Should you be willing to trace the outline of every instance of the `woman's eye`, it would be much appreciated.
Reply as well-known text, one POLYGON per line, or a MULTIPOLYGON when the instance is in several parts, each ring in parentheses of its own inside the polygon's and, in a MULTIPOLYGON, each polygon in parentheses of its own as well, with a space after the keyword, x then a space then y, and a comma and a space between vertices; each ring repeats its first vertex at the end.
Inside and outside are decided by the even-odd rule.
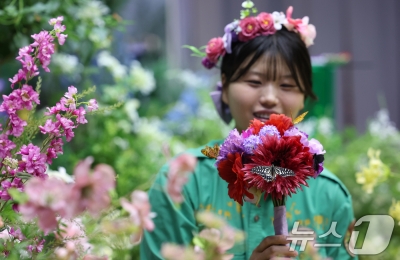
POLYGON ((281 84, 280 86, 283 88, 295 88, 296 86, 295 85, 287 84, 281 84))
POLYGON ((252 85, 261 85, 261 81, 253 80, 248 80, 247 82, 252 85))

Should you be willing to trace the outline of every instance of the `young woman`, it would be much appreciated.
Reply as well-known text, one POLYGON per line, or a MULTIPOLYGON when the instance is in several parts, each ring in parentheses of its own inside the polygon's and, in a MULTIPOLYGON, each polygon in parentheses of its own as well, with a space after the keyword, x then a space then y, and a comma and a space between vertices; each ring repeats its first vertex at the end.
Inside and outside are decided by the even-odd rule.
MULTIPOLYGON (((246 129, 252 119, 267 120, 271 114, 284 114, 293 118, 304 108, 304 102, 307 97, 314 97, 311 80, 312 75, 310 57, 306 45, 310 44, 315 33, 307 20, 291 19, 292 8, 289 8, 286 17, 281 13, 261 13, 256 17, 248 17, 227 26, 225 38, 213 38, 206 49, 207 57, 202 63, 209 68, 214 66, 221 56, 221 77, 222 87, 219 95, 214 93, 217 108, 222 118, 226 121, 233 117, 239 132, 246 129)), ((246 232, 246 239, 231 250, 235 259, 270 259, 275 256, 296 257, 298 253, 289 249, 287 236, 275 236, 272 222, 273 214, 273 204, 270 198, 261 201, 259 207, 247 202, 242 207, 229 197, 227 191, 227 183, 219 177, 214 160, 206 157, 200 151, 203 147, 187 151, 198 158, 198 165, 184 188, 183 194, 186 200, 177 210, 163 189, 166 184, 167 167, 163 168, 149 193, 152 208, 157 214, 155 220, 156 230, 144 234, 141 246, 141 259, 162 259, 159 252, 162 243, 169 242, 180 244, 190 244, 194 233, 200 229, 196 222, 195 215, 198 211, 207 210, 223 216, 231 225, 246 232)), ((353 259, 346 249, 345 236, 354 218, 350 193, 337 177, 325 169, 319 177, 308 181, 309 187, 297 192, 287 199, 286 205, 289 230, 297 223, 314 231, 321 256, 336 259, 353 259)), ((212 146, 216 143, 221 144, 221 140, 208 142, 207 146, 212 146)))

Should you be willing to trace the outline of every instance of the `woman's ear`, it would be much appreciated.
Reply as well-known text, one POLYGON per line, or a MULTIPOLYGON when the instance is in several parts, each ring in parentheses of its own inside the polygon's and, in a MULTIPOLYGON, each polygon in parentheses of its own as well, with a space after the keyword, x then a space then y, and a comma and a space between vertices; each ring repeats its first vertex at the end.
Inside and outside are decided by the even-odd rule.
POLYGON ((228 89, 229 88, 225 87, 226 82, 226 78, 225 74, 221 74, 221 78, 222 88, 222 94, 221 98, 223 102, 223 103, 227 104, 229 103, 228 100, 229 100, 228 97, 228 89))

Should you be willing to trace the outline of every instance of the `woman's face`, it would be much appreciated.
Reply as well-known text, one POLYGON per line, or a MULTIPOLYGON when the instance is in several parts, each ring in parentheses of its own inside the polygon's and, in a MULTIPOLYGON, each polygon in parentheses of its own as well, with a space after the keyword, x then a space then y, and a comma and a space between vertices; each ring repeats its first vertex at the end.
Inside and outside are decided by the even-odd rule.
MULTIPOLYGON (((303 109, 305 97, 300 88, 303 86, 298 86, 293 78, 287 65, 283 62, 277 62, 276 77, 271 81, 266 67, 267 62, 266 57, 261 57, 243 76, 236 81, 229 84, 229 86, 223 88, 222 99, 229 106, 232 116, 236 123, 236 128, 240 131, 244 130, 249 126, 250 120, 255 118, 264 121, 268 120, 271 114, 284 114, 289 117, 296 117, 301 109, 303 109)), ((223 84, 225 79, 223 74, 222 78, 223 84)))

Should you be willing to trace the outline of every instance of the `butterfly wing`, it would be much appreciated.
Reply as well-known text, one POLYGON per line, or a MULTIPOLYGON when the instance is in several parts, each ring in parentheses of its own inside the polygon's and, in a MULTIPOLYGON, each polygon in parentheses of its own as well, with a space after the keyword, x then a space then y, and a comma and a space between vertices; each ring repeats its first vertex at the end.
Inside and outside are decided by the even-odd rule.
POLYGON ((309 111, 305 112, 300 115, 293 120, 293 124, 297 124, 301 122, 301 120, 302 122, 304 118, 307 114, 308 112, 309 111))
POLYGON ((272 175, 272 166, 256 166, 252 168, 251 171, 252 172, 261 176, 265 181, 270 182, 274 180, 273 176, 272 175))
POLYGON ((295 172, 292 170, 285 168, 274 166, 274 168, 275 174, 276 174, 282 177, 295 176, 295 172))
POLYGON ((203 149, 201 150, 202 154, 203 154, 208 157, 210 158, 217 159, 219 153, 219 149, 220 149, 218 144, 215 144, 214 147, 211 147, 207 146, 203 149))

